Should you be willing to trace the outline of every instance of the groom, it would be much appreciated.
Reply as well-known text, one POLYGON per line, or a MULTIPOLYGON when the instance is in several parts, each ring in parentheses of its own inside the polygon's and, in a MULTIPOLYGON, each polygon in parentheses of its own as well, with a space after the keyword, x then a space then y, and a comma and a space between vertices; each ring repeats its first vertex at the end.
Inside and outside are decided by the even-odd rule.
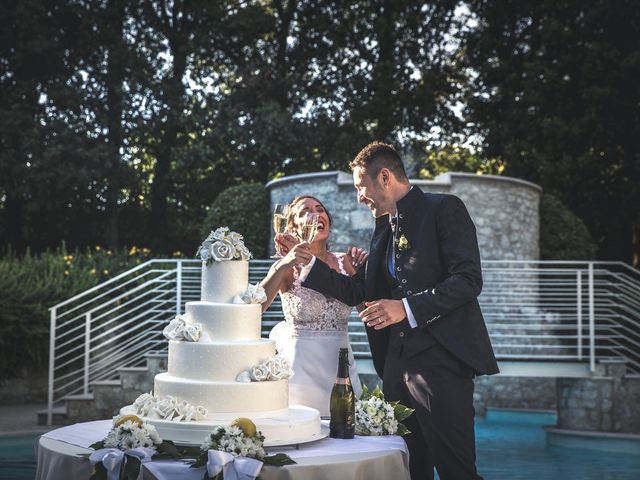
MULTIPOLYGON (((353 277, 341 275, 313 256, 301 274, 303 285, 352 305, 367 301, 359 316, 365 324, 375 368, 382 379, 387 400, 400 402, 416 410, 405 422, 412 433, 405 437, 410 453, 411 479, 433 479, 435 466, 442 480, 479 479, 475 465, 473 379, 474 375, 498 373, 498 369, 477 298, 482 288, 481 266, 475 228, 462 201, 453 195, 424 193, 419 188, 410 186, 402 161, 393 146, 374 141, 365 147, 351 163, 358 202, 365 204, 375 217, 376 223, 366 267, 353 277)), ((309 256, 301 252, 301 259, 308 261, 309 256)))

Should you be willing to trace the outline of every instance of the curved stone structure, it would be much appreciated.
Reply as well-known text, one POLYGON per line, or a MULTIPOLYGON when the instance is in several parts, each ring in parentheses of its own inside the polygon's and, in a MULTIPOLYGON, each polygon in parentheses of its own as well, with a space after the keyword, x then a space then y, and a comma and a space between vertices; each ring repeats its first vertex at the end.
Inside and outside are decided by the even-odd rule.
MULTIPOLYGON (((533 183, 509 177, 451 172, 437 176, 435 180, 411 180, 412 184, 428 192, 452 193, 464 201, 477 228, 480 251, 483 259, 506 260, 539 259, 539 206, 542 189, 533 183)), ((373 219, 367 207, 358 204, 350 172, 332 171, 286 176, 270 182, 266 185, 270 192, 271 204, 290 202, 296 195, 307 194, 316 196, 323 201, 333 216, 332 249, 339 251, 353 245, 368 248, 374 225, 373 219)), ((274 249, 272 240, 269 248, 274 249)))

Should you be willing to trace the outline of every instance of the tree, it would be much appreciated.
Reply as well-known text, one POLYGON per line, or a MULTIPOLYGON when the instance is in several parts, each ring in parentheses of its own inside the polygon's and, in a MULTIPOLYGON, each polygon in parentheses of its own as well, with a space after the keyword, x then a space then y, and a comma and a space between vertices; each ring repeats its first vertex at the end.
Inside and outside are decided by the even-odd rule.
MULTIPOLYGON (((600 257, 632 260, 632 231, 640 231, 640 217, 633 206, 640 204, 640 147, 636 140, 640 134, 640 119, 637 106, 640 102, 637 80, 640 76, 640 53, 637 43, 629 40, 640 38, 640 3, 629 1, 612 3, 605 0, 579 0, 526 2, 477 0, 469 3, 477 27, 468 30, 463 41, 465 64, 476 74, 469 89, 466 114, 474 132, 479 135, 486 155, 503 159, 506 164, 505 173, 541 184, 545 190, 556 195, 584 220, 598 243, 600 257)), ((635 245, 637 260, 640 246, 635 245)))

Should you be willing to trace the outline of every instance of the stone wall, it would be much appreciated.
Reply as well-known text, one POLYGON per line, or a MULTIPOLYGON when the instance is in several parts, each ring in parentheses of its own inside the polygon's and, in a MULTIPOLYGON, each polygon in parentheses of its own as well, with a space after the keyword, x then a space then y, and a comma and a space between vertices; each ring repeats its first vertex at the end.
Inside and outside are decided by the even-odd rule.
MULTIPOLYGON (((455 194, 464 201, 477 228, 478 240, 482 258, 488 260, 539 259, 539 205, 541 190, 537 185, 509 177, 460 173, 448 173, 439 176, 434 180, 412 180, 411 183, 426 192, 455 194)), ((357 203, 351 173, 334 171, 296 175, 281 178, 268 183, 272 206, 276 203, 288 203, 297 195, 308 194, 318 197, 327 207, 334 219, 331 240, 333 250, 342 251, 352 244, 367 248, 375 225, 368 208, 357 203)), ((273 246, 271 241, 269 246, 273 252, 273 246)))
POLYGON ((598 364, 597 375, 590 378, 564 379, 557 379, 558 415, 558 428, 572 430, 600 431, 607 432, 640 434, 640 376, 625 376, 625 363, 618 361, 611 361, 598 364))
POLYGON ((530 377, 493 376, 482 376, 475 379, 474 404, 477 415, 483 416, 487 408, 521 409, 530 410, 555 410, 557 406, 556 395, 556 378, 530 377))
POLYGON ((42 403, 46 402, 47 396, 47 390, 48 384, 47 373, 43 374, 32 374, 24 378, 4 379, 0 380, 0 405, 12 405, 24 403, 42 403))

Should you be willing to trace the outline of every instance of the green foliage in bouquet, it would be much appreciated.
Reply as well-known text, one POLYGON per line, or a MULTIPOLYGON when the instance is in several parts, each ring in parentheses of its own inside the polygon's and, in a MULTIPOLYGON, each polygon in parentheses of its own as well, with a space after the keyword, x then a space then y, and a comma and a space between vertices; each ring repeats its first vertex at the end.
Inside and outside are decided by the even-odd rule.
POLYGON ((583 221, 570 210, 565 204, 552 194, 544 194, 541 199, 540 212, 540 255, 542 260, 590 260, 594 258, 597 247, 589 231, 583 221))
MULTIPOLYGON (((371 429, 371 425, 358 425, 361 416, 363 412, 358 411, 359 408, 365 409, 367 404, 375 403, 380 405, 377 410, 383 411, 385 404, 389 405, 392 409, 394 418, 397 423, 397 432, 383 432, 382 434, 394 433, 401 436, 411 433, 409 429, 402 422, 414 412, 414 409, 404 406, 398 401, 389 402, 385 400, 383 392, 378 384, 370 394, 366 385, 363 385, 363 389, 356 407, 356 433, 361 434, 357 431, 364 429, 365 431, 371 429), (376 399, 380 402, 372 402, 371 399, 376 399)), ((369 431, 369 435, 376 434, 369 431)), ((377 426, 382 428, 382 425, 377 426)), ((388 422, 385 420, 385 424, 388 422)))
POLYGON ((202 238, 206 237, 212 230, 220 226, 228 226, 230 230, 240 233, 243 237, 247 248, 251 251, 254 259, 267 258, 267 246, 269 241, 270 225, 269 201, 266 188, 260 183, 248 183, 230 187, 220 193, 209 210, 201 231, 202 238))

